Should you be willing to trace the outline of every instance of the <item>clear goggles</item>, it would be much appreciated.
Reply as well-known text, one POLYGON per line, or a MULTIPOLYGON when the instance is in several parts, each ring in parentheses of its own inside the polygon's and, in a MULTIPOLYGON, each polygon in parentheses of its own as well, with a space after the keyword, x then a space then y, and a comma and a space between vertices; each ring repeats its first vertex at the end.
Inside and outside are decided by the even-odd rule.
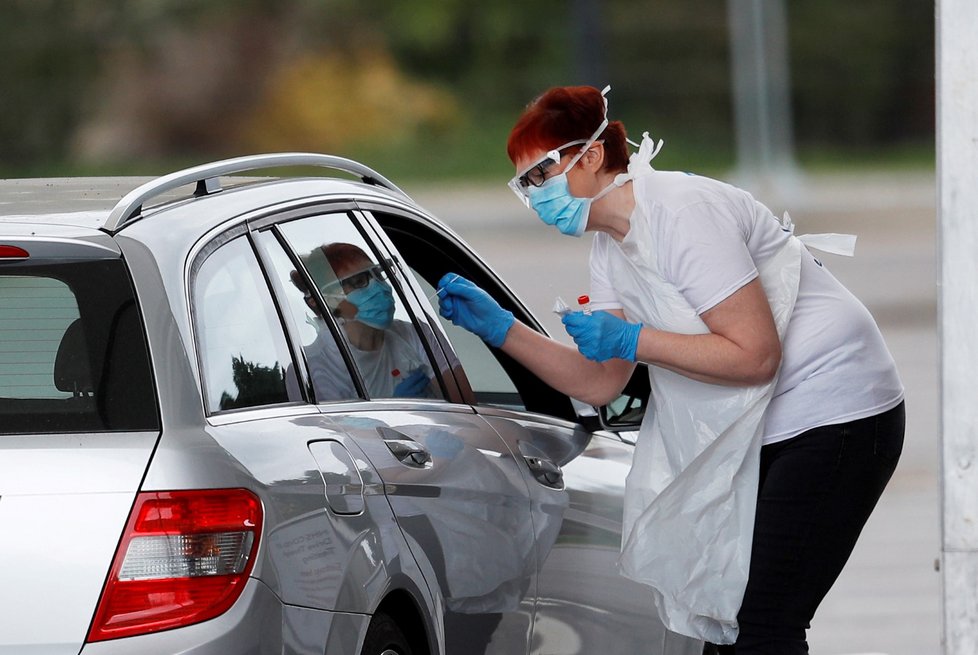
POLYGON ((545 156, 533 164, 519 172, 508 182, 508 186, 526 207, 530 207, 529 187, 540 187, 546 180, 549 169, 560 162, 565 150, 575 145, 582 144, 579 150, 567 168, 572 168, 592 144, 596 142, 609 123, 607 116, 608 105, 607 94, 610 89, 610 85, 602 89, 602 97, 604 101, 604 118, 598 127, 588 139, 584 139, 572 141, 547 152, 545 156))
POLYGON ((570 142, 547 152, 545 156, 516 175, 509 181, 508 185, 525 205, 529 208, 529 187, 540 187, 547 180, 547 172, 560 162, 565 150, 573 146, 588 143, 584 139, 570 142))
POLYGON ((355 290, 366 288, 369 284, 371 280, 385 281, 385 271, 382 265, 376 264, 365 269, 350 274, 344 277, 332 281, 322 286, 320 290, 325 297, 331 297, 342 296, 355 290))

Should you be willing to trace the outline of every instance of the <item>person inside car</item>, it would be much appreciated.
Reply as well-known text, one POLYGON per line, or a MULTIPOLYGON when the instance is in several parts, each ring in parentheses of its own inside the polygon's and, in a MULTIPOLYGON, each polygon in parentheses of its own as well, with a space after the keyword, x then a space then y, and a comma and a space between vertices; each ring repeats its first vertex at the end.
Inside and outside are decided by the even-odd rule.
MULTIPOLYGON (((393 291, 382 266, 373 261, 360 247, 349 243, 335 242, 319 247, 302 258, 320 290, 330 312, 340 326, 363 378, 366 389, 371 397, 433 397, 438 395, 432 387, 433 376, 423 344, 411 322, 394 319, 395 305, 393 291)), ((321 315, 317 320, 318 335, 314 343, 305 349, 309 369, 317 395, 325 399, 339 399, 356 397, 336 342, 321 315)), ((293 271, 292 280, 305 294, 307 304, 318 313, 315 300, 302 283, 298 273, 293 271)))

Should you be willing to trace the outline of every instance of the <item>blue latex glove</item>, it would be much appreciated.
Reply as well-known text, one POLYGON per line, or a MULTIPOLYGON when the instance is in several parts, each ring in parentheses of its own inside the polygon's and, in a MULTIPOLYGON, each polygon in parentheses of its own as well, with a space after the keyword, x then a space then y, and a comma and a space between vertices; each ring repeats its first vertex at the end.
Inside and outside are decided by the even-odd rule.
POLYGON ((642 326, 638 323, 629 323, 606 311, 595 311, 591 316, 578 311, 565 314, 562 319, 565 328, 574 341, 582 355, 591 360, 601 362, 614 358, 635 361, 640 331, 642 326))
POLYGON ((505 340, 507 333, 515 319, 511 312, 502 308, 489 294, 470 281, 454 273, 447 273, 438 281, 439 309, 441 315, 455 324, 475 334, 494 347, 500 347, 505 340))
POLYGON ((393 396, 398 398, 411 397, 422 397, 427 395, 427 391, 430 381, 423 367, 419 367, 412 372, 395 386, 393 392, 393 396))

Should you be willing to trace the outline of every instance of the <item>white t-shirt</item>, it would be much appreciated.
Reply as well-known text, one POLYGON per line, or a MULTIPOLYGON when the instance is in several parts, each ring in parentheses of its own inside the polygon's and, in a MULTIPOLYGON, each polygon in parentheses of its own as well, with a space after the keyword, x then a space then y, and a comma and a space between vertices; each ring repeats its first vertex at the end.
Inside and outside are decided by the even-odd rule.
MULTIPOLYGON (((811 254, 804 250, 797 300, 783 340, 781 373, 765 418, 764 444, 793 437, 811 428, 869 417, 896 406, 903 398, 903 386, 876 323, 864 306, 811 254)), ((674 286, 700 316, 759 275, 756 268, 781 249, 790 236, 768 209, 748 193, 723 182, 684 173, 656 171, 632 181, 637 204, 630 221, 650 221, 651 243, 639 245, 663 278, 674 286)), ((590 258, 592 310, 624 308, 615 289, 642 288, 641 280, 629 279, 629 267, 615 264, 625 256, 619 244, 606 233, 595 234, 590 258)), ((627 316, 630 320, 645 322, 641 316, 627 316)))
MULTIPOLYGON (((384 339, 380 348, 376 350, 361 350, 351 345, 350 349, 370 396, 374 398, 394 398, 394 388, 420 367, 431 381, 433 375, 426 352, 420 338, 411 323, 396 319, 384 333, 384 339), (396 369, 398 376, 393 374, 396 369)), ((358 395, 345 362, 330 331, 322 325, 314 342, 304 348, 310 373, 317 396, 322 400, 334 400, 355 399, 358 395)), ((423 395, 431 395, 430 388, 423 395)))

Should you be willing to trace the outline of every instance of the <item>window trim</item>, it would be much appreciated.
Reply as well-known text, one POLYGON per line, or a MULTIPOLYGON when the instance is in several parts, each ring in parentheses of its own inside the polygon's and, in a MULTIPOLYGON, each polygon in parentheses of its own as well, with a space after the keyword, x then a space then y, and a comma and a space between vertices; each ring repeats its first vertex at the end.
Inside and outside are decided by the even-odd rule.
MULTIPOLYGON (((295 356, 281 312, 269 282, 267 274, 257 251, 247 223, 239 223, 216 234, 194 253, 188 271, 187 298, 190 305, 188 315, 191 325, 192 344, 198 375, 198 384, 205 417, 221 416, 271 408, 291 407, 308 404, 298 372, 295 356), (208 259, 220 249, 235 240, 243 237, 248 245, 270 297, 291 361, 284 364, 283 368, 287 374, 290 362, 303 399, 244 407, 213 410, 207 382, 207 370, 204 363, 199 329, 201 324, 198 312, 197 293, 197 282, 200 270, 208 259)), ((289 389, 289 383, 287 377, 284 381, 287 394, 289 389)))
MULTIPOLYGON (((328 403, 358 401, 367 399, 366 386, 354 362, 353 356, 345 339, 340 338, 338 325, 329 311, 325 311, 325 302, 315 284, 311 284, 310 275, 280 229, 281 223, 269 223, 263 228, 254 232, 256 248, 259 254, 260 262, 270 283, 275 302, 286 325, 286 337, 297 363, 297 371, 301 366, 301 375, 300 384, 305 391, 307 403, 318 405, 328 403), (279 280, 270 273, 275 270, 271 260, 271 255, 257 236, 263 234, 269 234, 283 250, 285 254, 311 290, 330 332, 337 344, 357 393, 357 398, 334 401, 324 401, 317 398, 304 352, 298 338, 299 329, 289 311, 285 311, 284 305, 288 302, 279 280)), ((290 220, 302 220, 298 218, 290 220)))

